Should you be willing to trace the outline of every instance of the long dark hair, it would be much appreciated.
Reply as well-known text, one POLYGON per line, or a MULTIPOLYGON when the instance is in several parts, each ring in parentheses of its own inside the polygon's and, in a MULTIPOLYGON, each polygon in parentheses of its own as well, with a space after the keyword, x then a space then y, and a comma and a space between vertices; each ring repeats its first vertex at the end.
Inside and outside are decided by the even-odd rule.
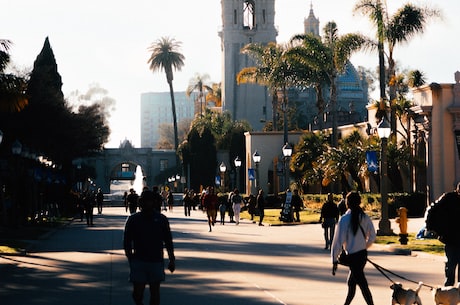
POLYGON ((360 226, 360 220, 361 216, 364 212, 360 206, 361 201, 361 197, 359 193, 355 191, 354 191, 347 193, 346 200, 348 208, 351 210, 351 225, 353 234, 356 235, 357 232, 360 226))

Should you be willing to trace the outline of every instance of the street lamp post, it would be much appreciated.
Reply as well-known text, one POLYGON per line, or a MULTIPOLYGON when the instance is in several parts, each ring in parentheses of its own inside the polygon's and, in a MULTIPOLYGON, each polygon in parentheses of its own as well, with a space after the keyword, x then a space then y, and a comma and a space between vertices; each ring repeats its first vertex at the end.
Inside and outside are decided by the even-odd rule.
POLYGON ((225 173, 227 168, 226 167, 225 163, 222 161, 219 167, 221 174, 221 186, 223 193, 225 190, 225 173))
POLYGON ((13 182, 14 184, 13 188, 14 196, 13 195, 14 200, 12 208, 13 214, 13 220, 16 225, 17 218, 18 214, 17 216, 18 198, 19 188, 18 184, 20 179, 19 174, 20 176, 19 162, 19 158, 22 151, 22 144, 17 140, 15 140, 12 145, 11 149, 14 159, 14 178, 13 182))
POLYGON ((176 174, 175 177, 175 183, 176 191, 183 191, 182 190, 181 178, 180 174, 176 174), (179 186, 179 189, 177 190, 177 186, 179 186))
MULTIPOLYGON (((6 225, 7 220, 6 209, 6 205, 5 205, 3 200, 4 188, 2 179, 3 173, 3 168, 2 160, 0 160, 0 202, 2 206, 2 213, 3 217, 2 222, 3 225, 6 225)), ((0 129, 0 144, 2 143, 3 139, 3 133, 0 129)))
POLYGON ((253 155, 253 160, 256 166, 256 175, 255 186, 256 190, 255 191, 257 192, 259 188, 259 164, 261 160, 261 157, 257 150, 256 150, 253 155))
POLYGON ((388 180, 387 173, 387 141, 390 135, 391 131, 390 125, 388 121, 383 118, 381 122, 378 124, 377 131, 378 135, 381 140, 381 175, 380 180, 381 202, 381 218, 379 222, 379 228, 376 235, 385 236, 393 235, 389 219, 388 210, 388 193, 387 184, 388 180))
POLYGON ((242 162, 238 155, 234 160, 234 164, 236 169, 236 181, 235 185, 238 190, 241 191, 240 188, 240 178, 239 173, 242 162))
POLYGON ((283 157, 284 165, 284 171, 285 177, 284 176, 285 183, 284 187, 285 191, 288 187, 289 189, 289 158, 291 157, 292 153, 292 148, 287 141, 284 146, 282 148, 283 157))

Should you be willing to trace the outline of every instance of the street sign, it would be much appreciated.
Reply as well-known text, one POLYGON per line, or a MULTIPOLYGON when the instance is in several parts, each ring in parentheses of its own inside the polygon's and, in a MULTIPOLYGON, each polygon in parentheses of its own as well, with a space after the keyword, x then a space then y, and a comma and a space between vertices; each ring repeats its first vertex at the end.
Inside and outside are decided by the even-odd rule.
POLYGON ((256 179, 255 176, 255 169, 251 168, 249 168, 248 171, 248 178, 250 181, 254 181, 256 179))

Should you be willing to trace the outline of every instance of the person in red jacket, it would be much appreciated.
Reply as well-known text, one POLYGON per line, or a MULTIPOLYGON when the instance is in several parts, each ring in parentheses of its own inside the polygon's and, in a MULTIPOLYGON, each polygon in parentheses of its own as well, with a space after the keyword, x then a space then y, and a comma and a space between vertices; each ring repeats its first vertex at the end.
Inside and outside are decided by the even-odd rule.
POLYGON ((209 228, 209 232, 213 231, 212 230, 212 226, 216 223, 217 212, 218 202, 218 197, 215 193, 213 187, 208 187, 208 191, 204 196, 203 201, 203 205, 206 211, 207 215, 209 228))

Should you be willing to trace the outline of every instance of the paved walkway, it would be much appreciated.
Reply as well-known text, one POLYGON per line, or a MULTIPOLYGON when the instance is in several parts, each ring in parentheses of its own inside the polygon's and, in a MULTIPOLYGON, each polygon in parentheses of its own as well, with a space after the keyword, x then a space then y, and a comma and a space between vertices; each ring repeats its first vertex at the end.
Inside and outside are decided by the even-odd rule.
MULTIPOLYGON (((342 304, 345 298, 347 269, 340 267, 336 276, 331 276, 331 265, 328 252, 323 249, 322 229, 320 225, 270 226, 260 227, 245 219, 238 226, 228 223, 224 226, 217 224, 209 233, 204 214, 200 211, 192 211, 192 217, 184 217, 181 207, 175 207, 174 211, 165 213, 170 219, 176 249, 177 269, 173 274, 167 273, 167 280, 162 286, 162 305, 251 305, 274 304, 302 305, 313 304, 342 304)), ((34 305, 38 304, 57 305, 110 305, 133 304, 130 296, 131 288, 127 281, 128 265, 123 253, 121 241, 124 222, 127 216, 123 208, 104 208, 104 214, 95 217, 95 227, 89 227, 77 220, 37 243, 26 256, 0 256, 0 305, 34 305)), ((388 247, 375 245, 370 249, 370 259, 392 271, 414 281, 421 281, 431 286, 443 283, 443 257, 425 254, 395 255, 388 247)), ((368 263, 366 271, 376 305, 389 304, 391 295, 390 282, 368 263)), ((433 302, 430 289, 424 286, 420 293, 423 303, 428 304, 433 302)), ((416 232, 423 225, 420 219, 410 219, 408 232, 416 232)), ((353 304, 364 304, 359 288, 353 304)), ((415 284, 394 278, 403 282, 404 286, 414 288, 415 284)), ((397 232, 397 226, 393 223, 392 228, 397 232)))

